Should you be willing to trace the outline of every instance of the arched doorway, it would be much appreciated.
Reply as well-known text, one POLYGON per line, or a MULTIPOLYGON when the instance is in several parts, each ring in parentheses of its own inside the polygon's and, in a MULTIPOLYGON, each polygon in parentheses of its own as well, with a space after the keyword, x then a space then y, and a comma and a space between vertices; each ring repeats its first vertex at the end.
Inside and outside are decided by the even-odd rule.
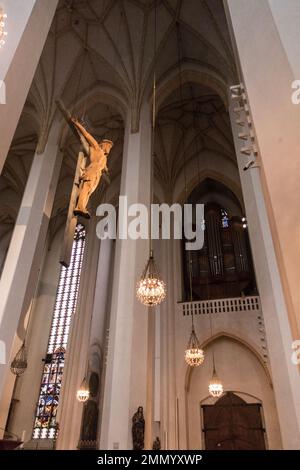
POLYGON ((263 426, 261 412, 261 403, 246 403, 243 399, 231 392, 227 392, 213 405, 202 405, 205 445, 205 450, 265 450, 265 430, 263 426))

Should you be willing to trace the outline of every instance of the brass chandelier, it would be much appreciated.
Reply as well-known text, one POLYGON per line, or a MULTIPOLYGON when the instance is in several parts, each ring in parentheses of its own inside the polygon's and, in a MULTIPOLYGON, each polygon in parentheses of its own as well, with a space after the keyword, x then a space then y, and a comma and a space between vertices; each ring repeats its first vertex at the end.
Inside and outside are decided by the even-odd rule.
POLYGON ((12 373, 17 376, 15 377, 20 377, 26 370, 28 366, 27 358, 26 343, 26 337, 30 330, 31 320, 35 299, 37 298, 37 291, 39 283, 39 278, 40 268, 37 274, 37 278, 35 290, 30 306, 27 325, 26 327, 24 339, 22 344, 20 348, 13 359, 10 365, 10 369, 12 373))
POLYGON ((196 367, 202 364, 204 360, 204 351, 201 349, 200 344, 194 329, 194 325, 192 325, 192 329, 189 341, 187 347, 185 351, 185 360, 188 365, 192 367, 196 367))
MULTIPOLYGON (((192 314, 191 316, 192 318, 192 328, 191 333, 184 356, 186 363, 191 367, 196 367, 202 364, 204 360, 204 352, 201 348, 200 343, 196 334, 194 326, 193 313, 193 309, 191 310, 192 314)), ((192 262, 189 251, 189 276, 190 298, 190 302, 194 301, 193 300, 192 287, 192 262)))
POLYGON ((22 375, 25 371, 27 368, 27 355, 25 345, 25 340, 12 361, 10 365, 10 369, 12 373, 18 377, 22 375))
POLYGON ((152 209, 151 205, 153 202, 153 170, 154 162, 155 136, 156 114, 156 82, 155 63, 156 59, 157 15, 156 0, 155 1, 154 28, 154 66, 153 89, 152 127, 151 156, 150 181, 150 200, 149 223, 149 257, 141 277, 137 284, 136 291, 138 300, 144 305, 149 307, 153 307, 160 304, 166 298, 166 286, 159 273, 154 257, 152 235, 152 209))
POLYGON ((166 289, 164 281, 160 278, 154 258, 153 254, 153 250, 151 248, 150 252, 150 256, 147 263, 140 280, 137 285, 137 296, 140 302, 145 305, 151 307, 159 304, 165 299, 166 295, 166 289))
POLYGON ((223 385, 216 373, 215 366, 214 364, 213 368, 213 372, 211 380, 210 380, 208 388, 209 392, 210 395, 215 398, 219 398, 223 393, 224 389, 223 390, 223 385))
POLYGON ((79 402, 83 403, 87 401, 89 399, 90 393, 88 382, 87 381, 85 376, 79 388, 76 393, 76 397, 79 402))
MULTIPOLYGON (((222 395, 224 390, 223 385, 221 381, 216 372, 215 363, 214 349, 212 345, 212 351, 213 371, 212 375, 208 388, 209 394, 214 398, 218 398, 222 395)), ((211 338, 213 337, 212 322, 212 313, 209 313, 210 317, 210 326, 211 338)))

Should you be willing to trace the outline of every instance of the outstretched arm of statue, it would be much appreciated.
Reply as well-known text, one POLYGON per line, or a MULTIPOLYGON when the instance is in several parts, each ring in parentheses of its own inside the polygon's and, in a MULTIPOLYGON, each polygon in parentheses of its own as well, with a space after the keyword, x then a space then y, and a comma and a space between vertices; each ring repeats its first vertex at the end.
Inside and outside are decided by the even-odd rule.
POLYGON ((94 147, 95 149, 99 149, 99 147, 98 143, 91 134, 87 132, 85 128, 75 119, 72 119, 73 122, 76 127, 80 133, 86 140, 90 146, 94 147))
POLYGON ((89 144, 86 139, 82 134, 81 132, 77 130, 77 133, 84 150, 84 152, 89 158, 90 154, 90 148, 89 144))

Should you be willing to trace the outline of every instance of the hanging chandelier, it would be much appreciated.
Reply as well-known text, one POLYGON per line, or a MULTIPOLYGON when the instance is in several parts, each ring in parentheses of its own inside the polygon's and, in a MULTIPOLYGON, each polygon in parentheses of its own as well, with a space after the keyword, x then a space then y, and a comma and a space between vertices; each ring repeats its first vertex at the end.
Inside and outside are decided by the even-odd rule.
MULTIPOLYGON (((154 66, 153 87, 153 97, 152 120, 151 160, 150 175, 150 202, 149 215, 150 213, 149 229, 150 251, 149 258, 141 277, 137 284, 136 291, 137 297, 142 304, 146 306, 151 307, 158 305, 166 298, 166 287, 164 282, 161 278, 154 259, 152 239, 152 209, 151 205, 153 202, 153 173, 154 159, 155 137, 156 115, 156 79, 155 68, 154 66)), ((156 43, 157 17, 156 0, 155 1, 154 30, 154 64, 156 59, 156 43)))
POLYGON ((25 342, 24 341, 21 347, 12 361, 10 365, 10 369, 12 373, 18 377, 22 375, 25 371, 27 368, 27 355, 25 346, 25 342))
POLYGON ((215 398, 219 398, 223 393, 224 390, 223 387, 221 380, 219 378, 216 373, 215 367, 214 366, 213 373, 211 380, 210 380, 208 389, 211 396, 215 398))
POLYGON ((137 284, 137 297, 143 305, 151 307, 159 304, 165 299, 166 295, 166 287, 164 281, 160 277, 159 273, 157 269, 152 250, 151 250, 149 258, 140 280, 137 284))
POLYGON ((192 325, 192 329, 189 341, 187 347, 185 351, 185 360, 188 365, 192 367, 196 367, 202 364, 204 360, 204 351, 201 349, 199 341, 197 337, 194 329, 194 325, 192 325))
POLYGON ((90 394, 89 387, 88 383, 85 377, 84 378, 78 390, 77 389, 76 397, 78 401, 82 403, 86 402, 89 398, 90 394))
POLYGON ((1 10, 0 8, 0 49, 5 43, 5 39, 4 39, 7 35, 7 33, 4 28, 5 28, 5 19, 7 18, 7 14, 4 13, 2 8, 1 10))

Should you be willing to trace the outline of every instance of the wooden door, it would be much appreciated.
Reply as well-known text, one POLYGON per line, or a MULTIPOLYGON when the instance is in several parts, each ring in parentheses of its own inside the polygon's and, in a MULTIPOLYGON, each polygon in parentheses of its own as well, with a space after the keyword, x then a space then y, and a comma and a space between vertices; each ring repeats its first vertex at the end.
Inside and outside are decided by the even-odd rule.
POLYGON ((228 392, 217 401, 215 405, 206 405, 202 406, 204 422, 205 449, 210 450, 265 450, 265 439, 264 435, 265 431, 262 424, 261 411, 261 405, 256 403, 248 404, 238 396, 231 392, 228 392))

